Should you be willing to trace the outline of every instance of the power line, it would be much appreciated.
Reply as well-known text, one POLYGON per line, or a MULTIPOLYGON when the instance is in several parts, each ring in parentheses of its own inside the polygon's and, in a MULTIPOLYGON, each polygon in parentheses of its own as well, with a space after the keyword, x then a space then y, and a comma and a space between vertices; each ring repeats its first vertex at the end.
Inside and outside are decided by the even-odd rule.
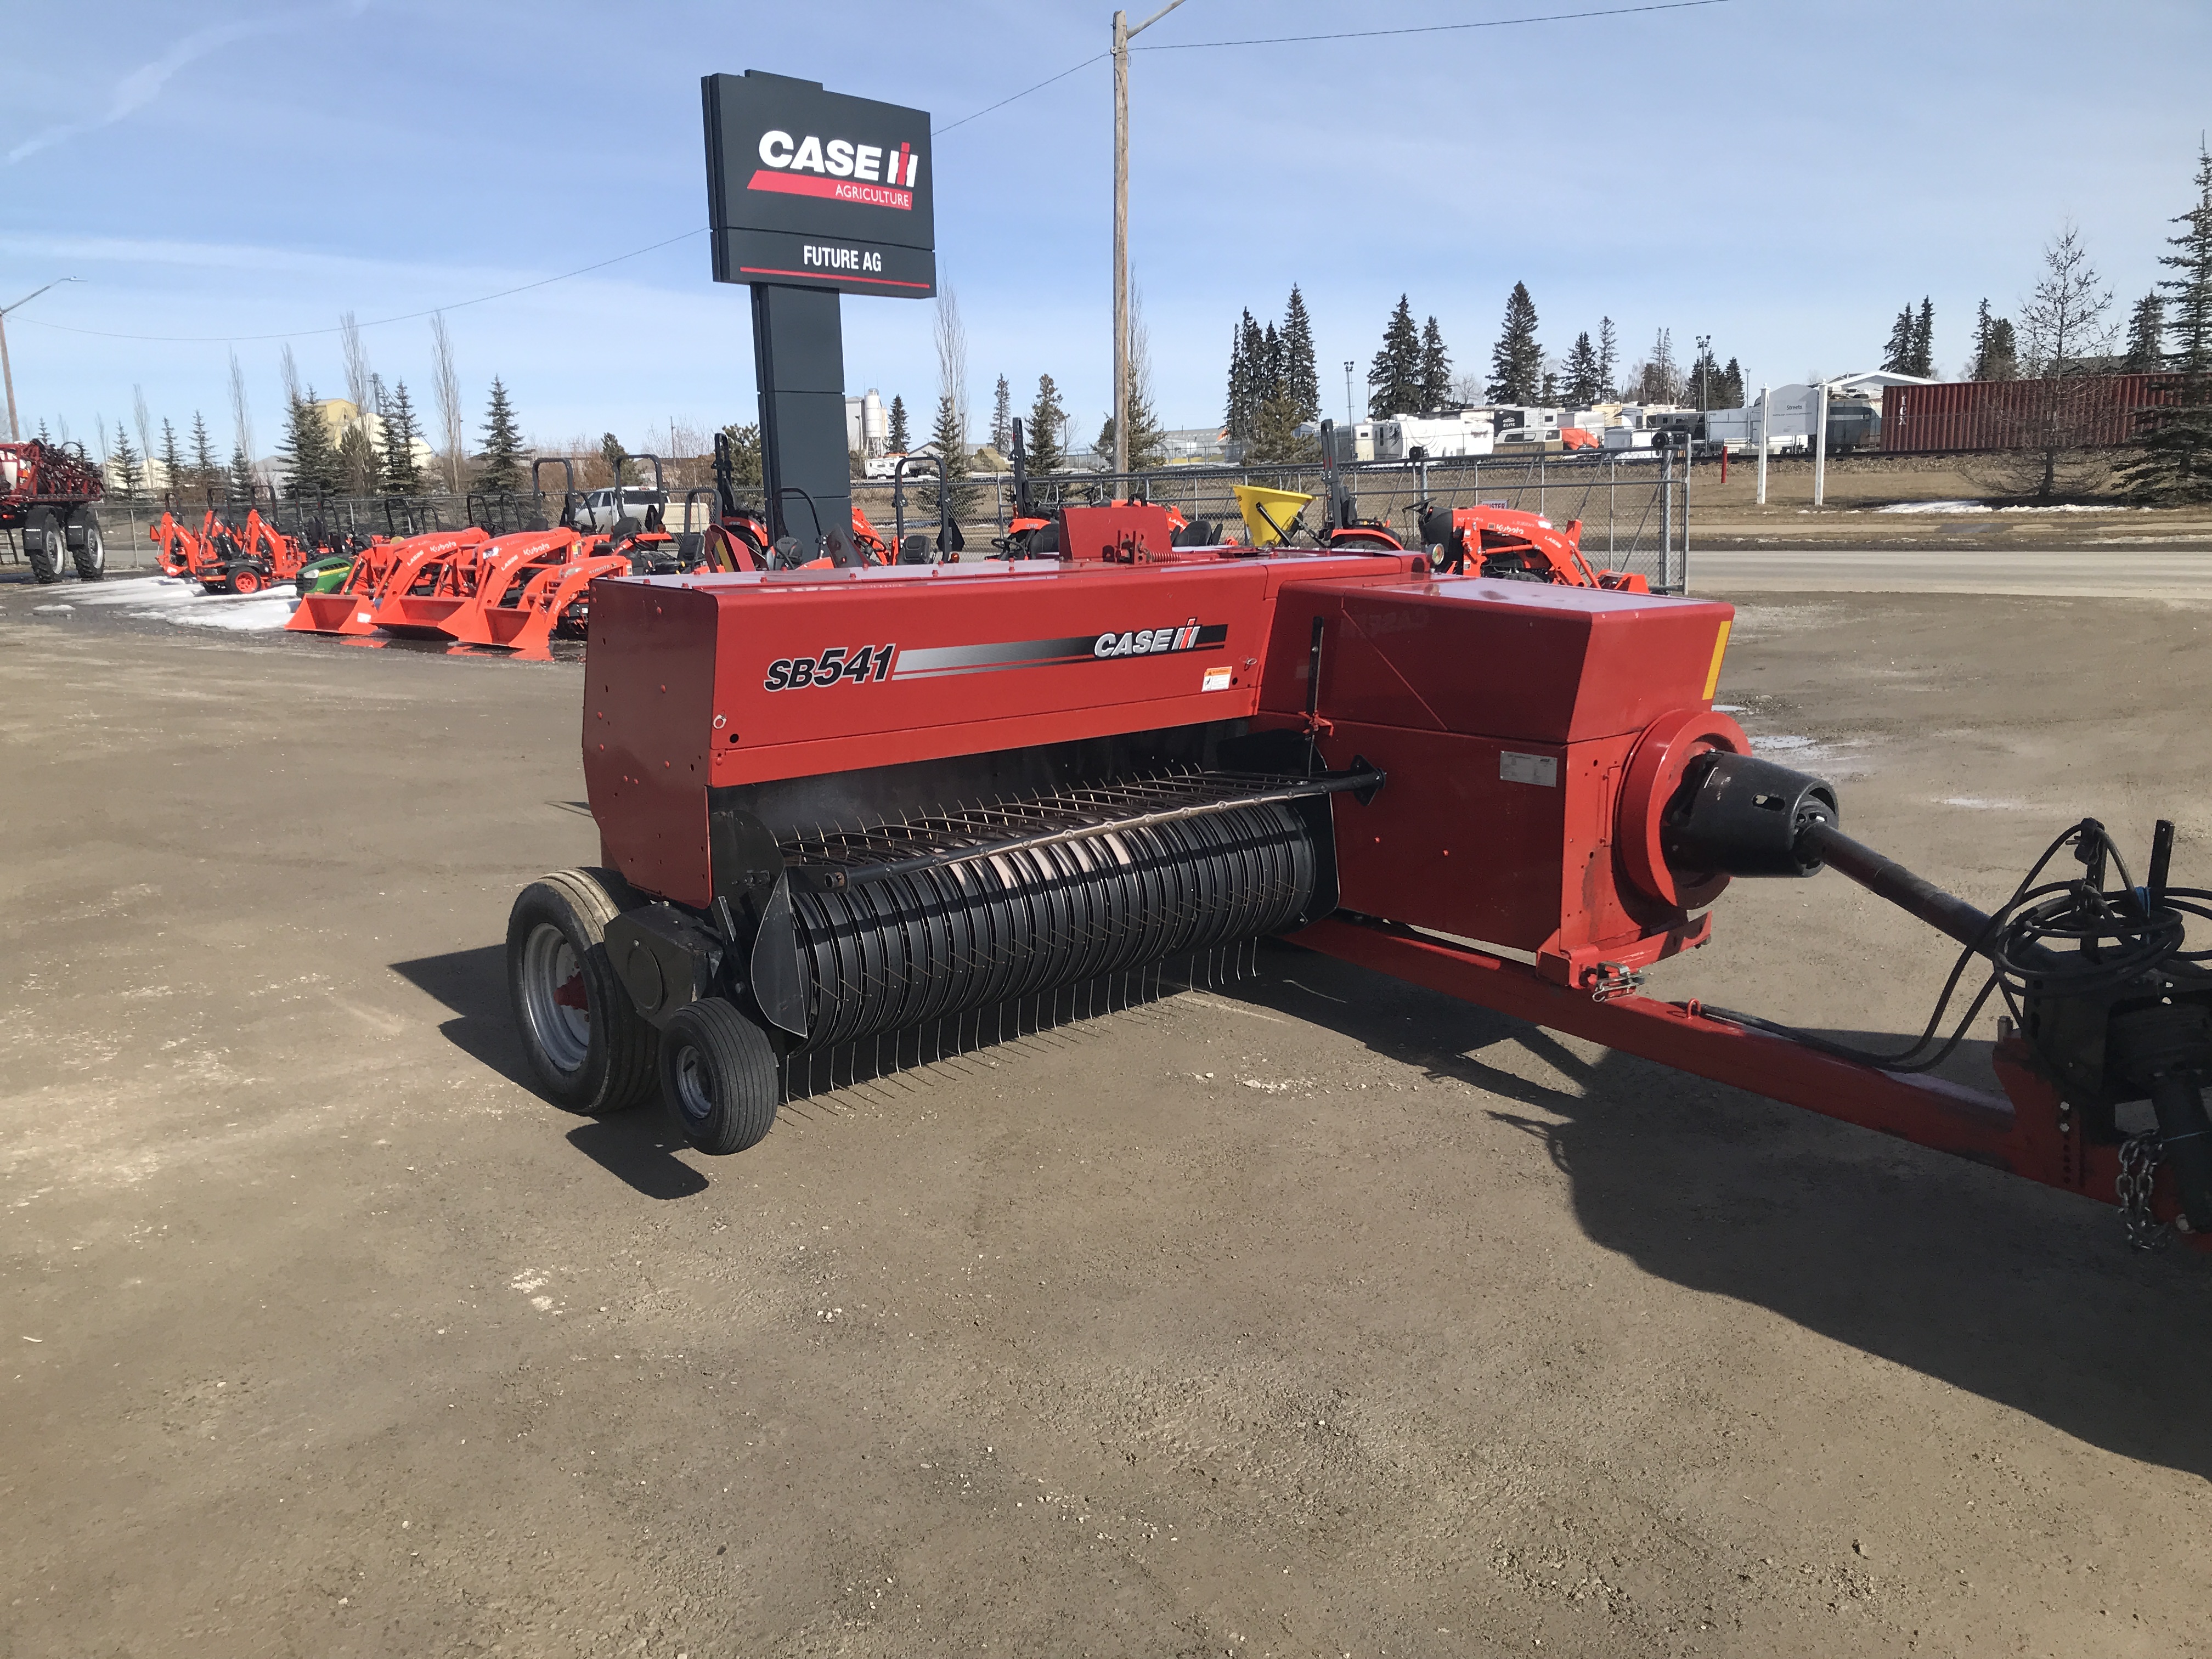
POLYGON ((933 130, 931 137, 939 136, 1028 96, 1094 64, 1106 60, 1111 54, 1102 52, 1048 78, 960 119, 933 130))
MULTIPOLYGON (((1244 40, 1178 43, 1167 42, 1129 47, 1132 52, 1197 50, 1294 43, 1320 42, 1521 26, 1560 21, 1571 21, 1671 11, 1730 3, 1734 0, 1658 0, 1655 3, 1532 16, 1426 26, 1244 40)), ((1103 52, 974 113, 932 130, 934 138, 1029 96, 1111 56, 1103 52)))
MULTIPOLYGON (((1483 29, 1674 11, 1733 3, 1733 0, 1656 0, 1654 3, 1515 18, 1328 33, 1130 46, 1131 51, 1183 51, 1324 42, 1483 29)), ((411 320, 511 296, 605 269, 706 233, 702 228, 569 271, 447 305, 372 320, 358 326, 371 327, 411 320)), ((24 319, 29 325, 96 337, 161 343, 244 343, 319 337, 343 331, 339 326, 247 336, 167 337, 92 330, 34 319, 24 319)), ((1027 97, 1111 56, 1102 52, 971 114, 932 130, 933 137, 947 133, 1027 97)))
MULTIPOLYGON (((447 305, 358 324, 365 328, 424 318, 526 292, 605 268, 706 233, 706 228, 701 228, 574 270, 447 305)), ((342 332, 343 325, 250 336, 165 337, 97 331, 26 318, 37 326, 100 337, 143 342, 183 343, 240 343, 308 337, 342 332)))
POLYGON ((1171 51, 1328 41, 1511 27, 1560 21, 1571 21, 1670 11, 1729 3, 1733 0, 1662 0, 1657 3, 1522 17, 1404 27, 1363 30, 1341 33, 1184 43, 1165 42, 1129 48, 1133 51, 1171 51))

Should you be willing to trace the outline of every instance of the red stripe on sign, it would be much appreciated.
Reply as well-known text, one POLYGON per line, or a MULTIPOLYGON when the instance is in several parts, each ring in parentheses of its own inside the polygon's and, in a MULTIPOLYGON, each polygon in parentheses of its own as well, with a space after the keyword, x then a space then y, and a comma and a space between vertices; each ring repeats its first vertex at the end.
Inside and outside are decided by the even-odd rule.
POLYGON ((757 169, 747 186, 752 190, 808 196, 907 210, 914 207, 911 191, 846 179, 810 177, 781 171, 757 169))
POLYGON ((790 276, 844 283, 860 283, 912 289, 927 289, 931 285, 924 283, 869 277, 826 271, 805 271, 740 266, 738 274, 790 276))

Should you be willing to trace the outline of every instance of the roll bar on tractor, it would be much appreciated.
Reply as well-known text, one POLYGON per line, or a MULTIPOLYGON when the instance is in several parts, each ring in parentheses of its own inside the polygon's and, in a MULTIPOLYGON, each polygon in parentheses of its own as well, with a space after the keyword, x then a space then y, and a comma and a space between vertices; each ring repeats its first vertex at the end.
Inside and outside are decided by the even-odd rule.
MULTIPOLYGON (((629 453, 617 448, 611 458, 617 521, 623 514, 625 504, 621 493, 623 487, 623 470, 630 462, 651 462, 653 476, 653 490, 665 500, 667 494, 661 458, 649 453, 629 453)), ((665 516, 659 504, 647 506, 643 520, 644 527, 648 530, 662 529, 665 516)))
POLYGON ((532 459, 531 475, 532 493, 542 499, 546 494, 539 482, 539 469, 546 465, 558 465, 563 472, 562 506, 557 522, 562 527, 574 529, 581 496, 576 487, 573 462, 568 457, 538 457, 532 459))
MULTIPOLYGON (((902 455, 895 465, 893 497, 895 556, 900 563, 927 563, 942 562, 948 553, 956 555, 964 550, 964 539, 951 513, 948 476, 942 455, 922 458, 902 455), (935 467, 939 528, 932 558, 927 543, 919 550, 909 549, 904 530, 905 493, 903 481, 909 465, 920 471, 925 465, 935 467)), ((1018 501, 1023 487, 1018 422, 1016 425, 1016 483, 1018 501)))

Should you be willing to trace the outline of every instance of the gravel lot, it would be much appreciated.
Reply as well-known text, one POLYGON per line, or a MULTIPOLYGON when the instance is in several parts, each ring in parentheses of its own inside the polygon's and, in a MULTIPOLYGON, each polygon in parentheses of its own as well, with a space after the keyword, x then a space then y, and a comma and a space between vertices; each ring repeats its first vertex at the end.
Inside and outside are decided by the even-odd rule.
MULTIPOLYGON (((751 1154, 699 1159, 653 1113, 604 1123, 567 1119, 522 1087, 497 965, 507 905, 522 881, 596 856, 576 757, 580 672, 140 621, 0 586, 0 975, 14 1013, 0 1033, 0 1655, 2206 1655, 2212 1260, 2126 1253, 2112 1212, 1284 949, 1258 975, 794 1106, 751 1154)), ((2072 818, 2094 811, 2136 848, 2161 812, 2181 822, 2176 878, 2212 883, 2211 609, 2085 598, 1763 594, 1746 601, 1721 695, 1778 753, 1839 778, 1852 831, 1985 904, 2072 818)), ((1949 957, 1936 939, 1832 878, 1726 895, 1711 946, 1652 983, 1841 1031, 1915 1030, 1949 957)))

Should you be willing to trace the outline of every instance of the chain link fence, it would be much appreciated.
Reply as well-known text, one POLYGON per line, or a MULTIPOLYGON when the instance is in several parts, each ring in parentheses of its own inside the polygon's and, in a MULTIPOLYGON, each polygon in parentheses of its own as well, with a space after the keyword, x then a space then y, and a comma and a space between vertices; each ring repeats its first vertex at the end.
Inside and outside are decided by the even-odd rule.
MULTIPOLYGON (((1629 460, 1613 457, 1450 458, 1424 463, 1360 463, 1340 469, 1359 519, 1382 521, 1408 547, 1419 544, 1419 504, 1450 507, 1486 502, 1540 514, 1560 526, 1579 520, 1582 548, 1594 565, 1644 575, 1656 591, 1681 592, 1687 581, 1691 471, 1670 453, 1629 460)), ((1233 488, 1244 483, 1312 496, 1298 517, 1297 542, 1314 543, 1327 510, 1328 475, 1316 465, 1269 467, 1177 466, 1127 475, 1076 473, 1030 478, 1030 506, 1046 516, 1060 507, 1137 498, 1175 507, 1186 519, 1246 539, 1233 488)), ((279 531, 314 539, 343 535, 396 537, 479 523, 496 533, 557 521, 561 497, 524 491, 390 497, 338 497, 253 503, 279 531)), ((155 552, 147 531, 167 512, 197 530, 210 504, 204 498, 109 497, 99 506, 111 570, 150 569, 155 552)), ((886 540, 897 531, 933 536, 938 518, 934 472, 910 475, 905 481, 854 480, 853 500, 886 540)), ((993 538, 1004 536, 1017 510, 1012 475, 972 476, 953 486, 968 559, 987 555, 993 538)), ((674 489, 664 519, 672 532, 702 530, 713 516, 711 496, 687 500, 674 489)), ((246 503, 217 501, 217 511, 233 522, 243 522, 246 503)), ((0 535, 0 562, 21 557, 14 537, 0 535)))
MULTIPOLYGON (((1583 550, 1600 568, 1643 574, 1656 591, 1681 592, 1686 583, 1689 540, 1690 470, 1670 453, 1626 460, 1614 457, 1451 458, 1425 463, 1361 463, 1340 469, 1360 520, 1380 520, 1409 547, 1419 544, 1419 503, 1440 507, 1487 503, 1540 514, 1560 526, 1579 520, 1583 550)), ((1139 499, 1173 507, 1192 523, 1203 520, 1242 539, 1247 538, 1233 489, 1240 484, 1291 491, 1314 498, 1299 517, 1297 541, 1312 544, 1327 513, 1328 474, 1318 464, 1285 467, 1171 467, 1125 476, 1081 472, 1030 478, 1030 505, 1042 516, 1062 505, 1099 505, 1115 499, 1139 499)), ((1006 531, 1016 507, 1012 475, 973 476, 955 489, 965 496, 957 516, 971 556, 1006 531)), ((853 498, 881 534, 890 537, 898 519, 894 485, 890 481, 855 480, 853 498)), ((933 473, 908 477, 903 485, 905 531, 933 533, 937 517, 933 473)))

